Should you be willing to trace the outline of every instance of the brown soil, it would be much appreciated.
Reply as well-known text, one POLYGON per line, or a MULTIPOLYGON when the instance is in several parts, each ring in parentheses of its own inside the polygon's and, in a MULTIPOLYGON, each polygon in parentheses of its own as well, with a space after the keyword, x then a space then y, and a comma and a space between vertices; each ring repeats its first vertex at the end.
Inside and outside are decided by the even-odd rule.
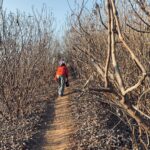
POLYGON ((49 126, 46 130, 44 136, 43 142, 42 146, 43 145, 41 149, 46 150, 66 150, 71 148, 69 148, 71 145, 71 136, 74 132, 75 131, 74 124, 71 114, 71 109, 70 105, 71 105, 69 98, 69 93, 71 93, 72 92, 70 88, 66 88, 65 93, 66 94, 62 97, 58 97, 55 101, 55 102, 54 111, 55 109, 54 119, 52 123, 51 122, 47 125, 49 126))

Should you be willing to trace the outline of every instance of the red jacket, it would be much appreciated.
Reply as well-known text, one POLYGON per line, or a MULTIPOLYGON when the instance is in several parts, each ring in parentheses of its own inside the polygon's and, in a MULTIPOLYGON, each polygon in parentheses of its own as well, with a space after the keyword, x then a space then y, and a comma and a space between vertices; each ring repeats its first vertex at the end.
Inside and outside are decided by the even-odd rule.
POLYGON ((56 80, 57 78, 57 76, 64 76, 68 78, 68 70, 66 66, 59 66, 57 69, 55 77, 56 80))

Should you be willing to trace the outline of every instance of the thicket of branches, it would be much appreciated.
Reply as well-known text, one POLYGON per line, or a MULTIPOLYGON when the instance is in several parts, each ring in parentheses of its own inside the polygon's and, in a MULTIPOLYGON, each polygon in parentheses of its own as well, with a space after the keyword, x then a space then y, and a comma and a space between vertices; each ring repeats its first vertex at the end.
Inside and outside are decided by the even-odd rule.
POLYGON ((19 12, 13 13, 9 13, 1 11, 0 39, 0 136, 0 149, 22 149, 25 145, 25 141, 31 138, 34 133, 34 127, 40 119, 41 114, 46 110, 47 104, 46 100, 49 99, 53 91, 51 83, 52 79, 53 81, 55 63, 57 54, 57 51, 59 47, 58 42, 55 38, 54 31, 54 19, 52 13, 47 11, 46 7, 44 6, 40 13, 33 9, 33 13, 27 16, 27 15, 19 12))
POLYGON ((128 125, 131 131, 132 143, 133 143, 132 147, 136 149, 140 148, 145 149, 149 149, 150 143, 149 144, 150 136, 150 10, 150 5, 149 1, 128 0, 126 1, 108 0, 106 1, 100 1, 101 3, 96 2, 92 10, 88 10, 85 5, 86 1, 82 1, 81 7, 75 10, 72 10, 72 14, 70 18, 70 27, 66 34, 65 42, 71 64, 77 71, 80 77, 87 80, 87 81, 84 87, 88 87, 89 92, 92 91, 96 91, 104 96, 105 103, 107 103, 116 110, 116 115, 128 125), (93 85, 89 84, 93 81, 93 85))

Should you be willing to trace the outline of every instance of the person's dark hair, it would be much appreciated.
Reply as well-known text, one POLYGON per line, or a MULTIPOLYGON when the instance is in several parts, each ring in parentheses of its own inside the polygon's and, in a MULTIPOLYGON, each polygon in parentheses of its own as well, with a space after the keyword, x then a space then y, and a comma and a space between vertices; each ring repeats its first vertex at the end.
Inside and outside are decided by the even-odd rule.
POLYGON ((62 66, 66 66, 64 62, 63 64, 60 65, 62 66))

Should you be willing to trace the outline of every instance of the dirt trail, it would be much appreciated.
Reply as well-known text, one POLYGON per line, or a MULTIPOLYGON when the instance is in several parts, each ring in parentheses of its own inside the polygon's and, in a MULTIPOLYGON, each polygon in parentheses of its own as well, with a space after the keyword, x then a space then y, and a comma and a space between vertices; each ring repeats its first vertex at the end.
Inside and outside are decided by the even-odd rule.
POLYGON ((69 100, 69 94, 71 91, 70 87, 65 90, 65 95, 62 97, 58 97, 55 102, 55 106, 54 107, 55 111, 53 123, 50 124, 49 126, 50 126, 46 131, 44 137, 44 143, 42 147, 42 150, 68 150, 70 145, 71 145, 70 137, 74 132, 74 124, 73 120, 71 116, 71 108, 70 106, 71 104, 69 100))

